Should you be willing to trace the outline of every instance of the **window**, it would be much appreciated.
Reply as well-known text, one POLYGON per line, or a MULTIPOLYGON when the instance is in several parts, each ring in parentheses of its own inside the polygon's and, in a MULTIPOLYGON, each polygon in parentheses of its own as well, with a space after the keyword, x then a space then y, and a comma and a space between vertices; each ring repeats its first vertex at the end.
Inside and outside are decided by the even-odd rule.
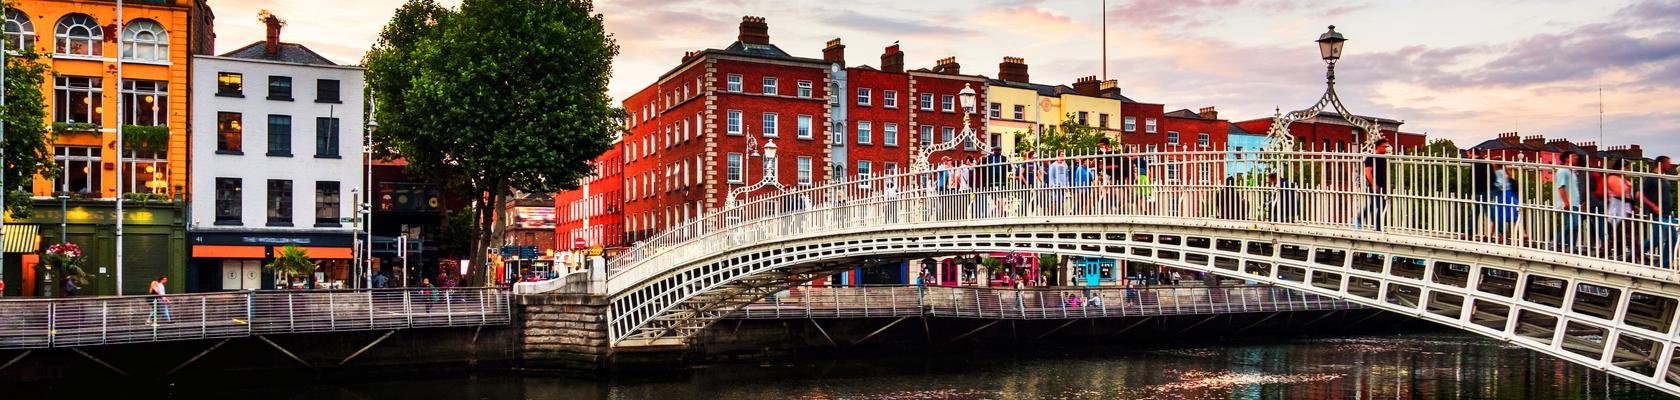
POLYGON ((1001 118, 1001 103, 993 102, 989 104, 989 117, 994 118, 1001 118))
POLYGON ((217 152, 221 154, 242 154, 242 114, 231 112, 218 112, 217 135, 217 152))
POLYGON ((1145 129, 1146 133, 1153 133, 1157 132, 1157 123, 1155 118, 1145 118, 1145 129))
POLYGON ((1110 123, 1109 114, 1105 113, 1099 113, 1099 127, 1106 129, 1110 127, 1110 123))
POLYGON ((896 90, 884 90, 882 95, 883 99, 882 103, 883 107, 890 108, 898 108, 897 94, 898 94, 896 90))
POLYGON ((315 226, 320 227, 333 227, 340 226, 340 182, 332 181, 317 181, 316 186, 316 213, 315 226))
POLYGON ((895 123, 885 123, 883 126, 883 144, 887 146, 898 146, 898 125, 895 123))
POLYGON ((60 145, 55 147, 55 163, 60 168, 60 172, 54 179, 53 186, 54 190, 60 192, 100 194, 100 187, 102 180, 102 171, 101 166, 102 148, 92 146, 66 146, 60 145))
POLYGON ((845 181, 847 166, 842 163, 832 163, 831 166, 831 181, 840 182, 845 181))
POLYGON ((774 77, 764 77, 762 81, 762 94, 773 95, 779 94, 778 79, 774 77))
POLYGON ((272 226, 292 226, 292 180, 269 179, 267 183, 267 225, 272 226))
POLYGON ((6 8, 5 13, 4 33, 6 42, 4 47, 9 51, 25 48, 34 48, 36 40, 36 34, 33 23, 26 13, 14 9, 6 8))
POLYGON ((317 79, 317 97, 315 101, 319 103, 340 103, 340 82, 337 80, 323 79, 317 79))
POLYGON ((741 75, 737 74, 728 74, 726 77, 726 90, 730 92, 742 92, 742 83, 743 79, 741 75))
POLYGON ((742 114, 740 110, 728 110, 726 120, 726 133, 734 135, 742 135, 742 114))
POLYGON ((1018 120, 1025 120, 1024 114, 1025 110, 1025 105, 1013 105, 1013 119, 1018 120))
POLYGON ((1084 111, 1078 111, 1077 114, 1077 119, 1079 124, 1089 126, 1088 112, 1084 111))
POLYGON ((919 97, 919 102, 918 106, 921 110, 928 111, 933 111, 933 94, 929 93, 922 93, 919 97))
POLYGON ((168 162, 165 151, 139 151, 132 149, 126 149, 124 153, 122 177, 123 182, 122 189, 124 193, 166 193, 168 188, 168 183, 165 179, 168 175, 168 162))
POLYGON ((812 182, 811 172, 812 174, 812 158, 807 156, 801 156, 796 159, 797 163, 797 183, 801 185, 810 185, 812 182))
POLYGON ((1200 132, 1202 133, 1198 133, 1197 145, 1200 147, 1208 147, 1210 144, 1210 138, 1209 134, 1205 132, 1200 132))
POLYGON ((316 158, 340 158, 340 120, 336 118, 317 117, 316 150, 316 158))
POLYGON ((810 139, 813 137, 812 126, 813 123, 812 116, 808 115, 799 115, 797 118, 797 137, 800 139, 810 139))
POLYGON ((805 81, 801 80, 796 83, 797 87, 797 96, 801 98, 811 98, 813 95, 813 85, 811 81, 805 81))
POLYGON ((1136 132, 1136 117, 1130 116, 1124 116, 1123 119, 1123 131, 1128 132, 1136 132))
POLYGON ((872 122, 868 121, 859 121, 857 124, 857 144, 864 145, 872 144, 872 122))
POLYGON ((168 37, 162 25, 155 21, 148 19, 135 19, 123 30, 122 45, 122 58, 132 60, 158 62, 169 62, 169 48, 168 37))
POLYGON ((726 159, 727 163, 726 170, 726 178, 729 183, 743 183, 742 169, 743 157, 742 153, 728 153, 726 159))
POLYGON ((292 88, 292 78, 284 76, 269 76, 267 99, 272 100, 289 101, 293 101, 292 88))
POLYGON ((971 151, 976 150, 976 140, 971 138, 963 140, 963 146, 964 150, 971 151))
POLYGON ((238 73, 220 72, 218 78, 217 96, 238 97, 243 97, 243 93, 242 74, 238 73))
POLYGON ((941 143, 947 143, 953 141, 955 133, 955 128, 951 127, 941 127, 942 133, 941 143))
POLYGON ((1175 131, 1168 131, 1167 134, 1167 143, 1175 145, 1179 143, 1179 132, 1175 131))
POLYGON ((857 168, 857 178, 861 181, 865 181, 871 178, 871 161, 867 160, 859 160, 857 168))
POLYGON ((122 92, 124 124, 148 126, 160 126, 168 124, 168 91, 167 82, 157 81, 124 80, 122 92))
POLYGON ((291 116, 285 115, 268 115, 268 122, 267 132, 268 140, 268 146, 267 155, 288 157, 292 156, 292 120, 291 116))
POLYGON ((768 113, 763 113, 762 122, 762 132, 764 137, 774 137, 778 136, 779 117, 777 113, 766 112, 768 113))
POLYGON ((945 112, 954 112, 955 108, 955 96, 951 95, 941 95, 941 110, 945 112))
POLYGON ((893 174, 898 172, 898 167, 896 162, 885 162, 882 171, 884 175, 893 174))
POLYGON ((857 91, 857 101, 858 105, 863 106, 867 106, 871 105, 871 88, 859 88, 857 91))
POLYGON ((928 145, 932 143, 934 134, 934 127, 929 125, 920 125, 920 141, 921 145, 928 145))
POLYGON ((215 178, 215 225, 238 225, 242 223, 242 182, 240 178, 215 178))
POLYGON ((844 146, 846 134, 845 133, 844 122, 836 121, 831 125, 831 132, 832 144, 838 147, 840 146, 844 146))
POLYGON ((93 18, 85 14, 74 13, 63 16, 58 22, 55 31, 55 54, 90 56, 101 56, 104 37, 104 30, 93 18))
POLYGON ((102 79, 94 77, 57 76, 55 81, 54 122, 101 124, 103 110, 102 79))

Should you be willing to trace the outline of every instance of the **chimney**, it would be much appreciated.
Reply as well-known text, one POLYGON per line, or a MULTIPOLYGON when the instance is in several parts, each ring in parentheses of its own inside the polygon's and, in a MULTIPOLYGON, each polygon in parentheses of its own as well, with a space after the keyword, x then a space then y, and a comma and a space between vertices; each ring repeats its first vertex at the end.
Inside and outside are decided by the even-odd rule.
POLYGON ((285 25, 285 21, 272 14, 269 10, 264 9, 259 12, 259 20, 266 25, 266 34, 265 53, 270 56, 276 56, 280 49, 280 36, 282 27, 285 25))
POLYGON ((1091 96, 1099 96, 1099 91, 1100 83, 1095 75, 1078 78, 1073 85, 1076 92, 1082 95, 1091 96))
POLYGON ((881 58, 881 68, 882 72, 899 73, 904 73, 904 53, 900 50, 899 45, 896 43, 886 48, 881 58))
POLYGON ((1593 156, 1596 156, 1598 152, 1598 147, 1597 143, 1593 141, 1583 142, 1576 146, 1593 156))
POLYGON ((1537 148, 1541 147, 1545 144, 1545 140, 1543 135, 1532 135, 1530 136, 1524 137, 1522 141, 1523 145, 1537 148))
POLYGON ((957 63, 955 57, 953 56, 938 60, 935 67, 931 70, 936 73, 955 75, 960 74, 960 64, 957 63))
POLYGON ((823 56, 824 60, 833 63, 838 63, 845 66, 844 53, 845 46, 841 42, 841 38, 836 38, 828 41, 826 46, 823 50, 823 56))
POLYGON ((1497 139, 1501 142, 1514 145, 1521 143, 1521 140, 1516 132, 1506 132, 1499 134, 1497 139))
POLYGON ((1099 86, 1099 92, 1104 95, 1111 93, 1119 94, 1121 88, 1118 85, 1117 80, 1110 79, 1101 82, 1099 86))
POLYGON ((1029 82, 1028 67, 1023 58, 1005 56, 999 66, 998 78, 1005 81, 1026 83, 1024 82, 1029 82))
POLYGON ((744 16, 739 26, 739 34, 738 39, 741 43, 746 44, 766 45, 770 44, 768 32, 768 26, 763 17, 744 16))
POLYGON ((1198 113, 1200 117, 1204 119, 1217 120, 1218 118, 1218 112, 1214 106, 1210 106, 1208 107, 1204 107, 1199 109, 1198 113))

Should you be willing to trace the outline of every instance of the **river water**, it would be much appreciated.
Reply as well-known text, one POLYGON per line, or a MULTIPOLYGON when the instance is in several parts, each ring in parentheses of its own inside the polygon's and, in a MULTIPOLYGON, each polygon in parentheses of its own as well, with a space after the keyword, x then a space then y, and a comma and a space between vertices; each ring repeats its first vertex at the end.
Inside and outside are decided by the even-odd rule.
POLYGON ((284 384, 247 383, 237 387, 173 387, 175 398, 305 399, 813 399, 1449 399, 1667 399, 1668 395, 1534 352, 1465 333, 1412 333, 1403 335, 1284 339, 1213 345, 1110 345, 1098 348, 1072 345, 1000 353, 996 350, 968 349, 930 355, 921 349, 903 354, 809 357, 758 364, 717 364, 673 374, 612 376, 598 381, 575 378, 489 374, 425 380, 284 384))

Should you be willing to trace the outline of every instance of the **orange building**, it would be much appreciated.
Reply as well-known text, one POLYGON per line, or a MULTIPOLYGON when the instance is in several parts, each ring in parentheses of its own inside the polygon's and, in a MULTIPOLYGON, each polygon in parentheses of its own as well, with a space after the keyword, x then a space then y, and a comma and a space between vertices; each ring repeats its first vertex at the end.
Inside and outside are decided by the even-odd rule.
MULTIPOLYGON (((148 281, 164 274, 179 276, 185 261, 183 201, 187 192, 189 56, 213 52, 213 15, 203 0, 125 0, 119 12, 116 1, 19 0, 6 2, 5 38, 8 50, 27 45, 43 56, 50 70, 41 88, 47 103, 47 123, 52 125, 54 158, 60 172, 54 176, 37 176, 31 188, 37 203, 31 218, 6 223, 39 232, 41 247, 66 239, 79 245, 87 255, 87 269, 96 276, 84 293, 116 293, 115 242, 116 199, 124 197, 124 259, 123 294, 144 293, 148 281), (128 140, 119 174, 117 135, 120 128, 128 140)), ((6 277, 8 282, 27 274, 8 263, 6 277)), ((179 291, 183 281, 170 280, 171 290, 179 291)))

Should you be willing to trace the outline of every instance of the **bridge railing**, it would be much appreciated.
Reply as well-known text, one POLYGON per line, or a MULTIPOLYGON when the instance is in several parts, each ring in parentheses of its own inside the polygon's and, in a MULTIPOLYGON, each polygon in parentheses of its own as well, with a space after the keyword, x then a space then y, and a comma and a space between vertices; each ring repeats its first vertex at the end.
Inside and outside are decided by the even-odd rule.
POLYGON ((1238 313, 1350 309, 1360 307, 1353 303, 1271 286, 1188 286, 1110 287, 1062 289, 1054 288, 1015 289, 966 287, 921 287, 899 286, 828 287, 797 288, 744 307, 731 318, 753 319, 816 318, 849 318, 927 316, 998 319, 1057 319, 1171 315, 1196 315, 1238 313))
POLYGON ((849 230, 897 228, 930 221, 983 223, 1006 218, 1068 218, 1114 216, 1163 217, 1178 221, 1240 221, 1256 229, 1291 226, 1379 232, 1587 257, 1618 264, 1658 268, 1671 268, 1677 234, 1675 175, 1632 171, 1649 167, 1631 163, 1573 167, 1517 159, 1493 160, 1444 155, 1389 154, 1373 155, 1328 151, 1273 152, 1210 150, 1063 154, 1045 159, 1015 158, 970 166, 936 166, 934 171, 872 175, 859 171, 844 182, 752 193, 738 204, 677 225, 608 261, 610 292, 728 249, 774 240, 825 235, 849 230))
POLYGON ((11 300, 0 301, 0 349, 67 347, 182 340, 225 338, 273 334, 509 324, 512 317, 508 293, 496 288, 405 289, 280 291, 256 291, 173 295, 11 300))

